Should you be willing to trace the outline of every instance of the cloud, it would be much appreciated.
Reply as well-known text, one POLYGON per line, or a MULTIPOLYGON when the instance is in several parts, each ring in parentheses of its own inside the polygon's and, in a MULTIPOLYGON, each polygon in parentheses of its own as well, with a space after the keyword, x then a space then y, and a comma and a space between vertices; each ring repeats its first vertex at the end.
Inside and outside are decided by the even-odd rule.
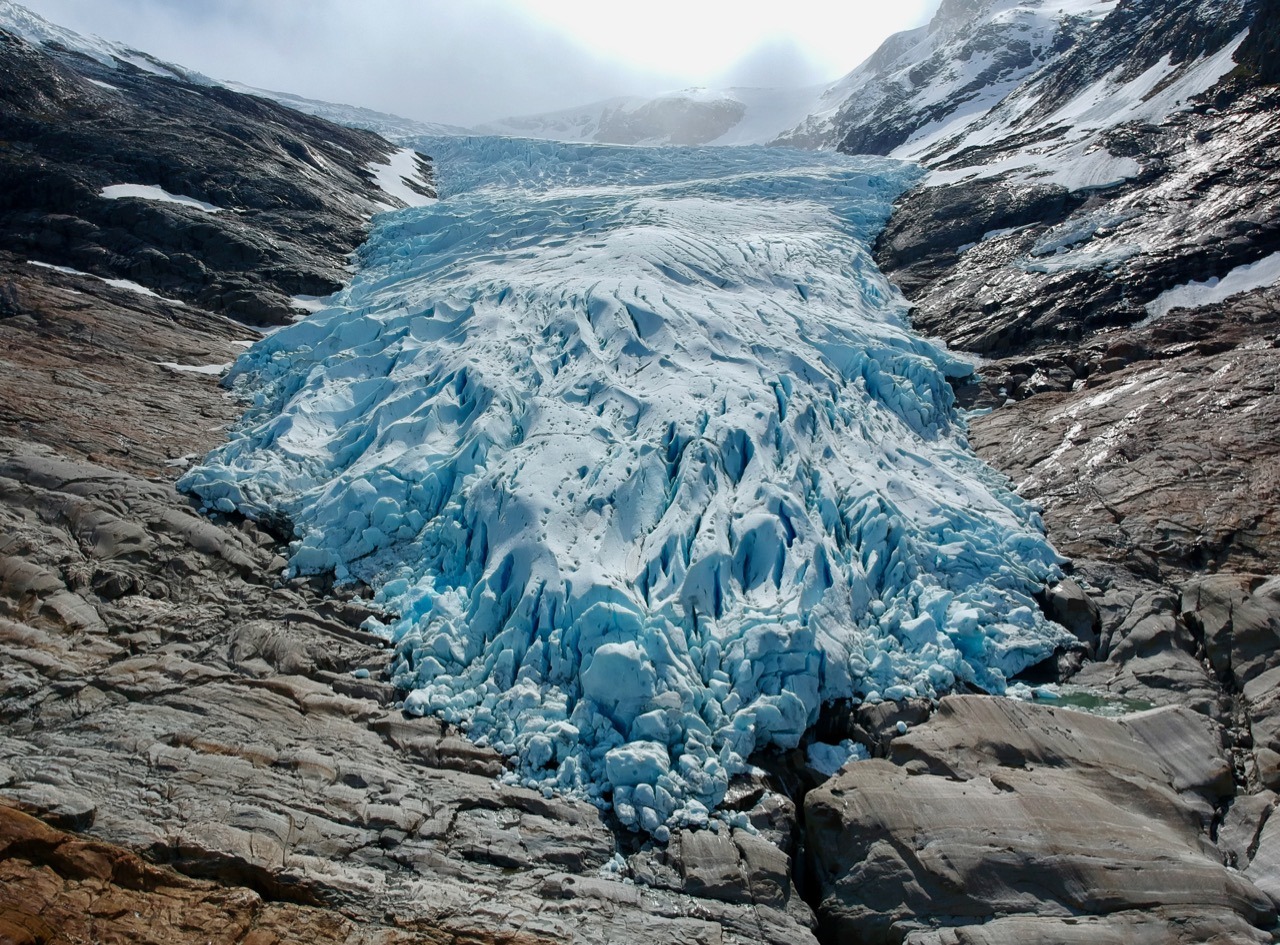
MULTIPOLYGON (((600 14, 575 22, 571 0, 292 0, 23 0, 36 12, 67 27, 126 43, 220 79, 383 110, 422 120, 473 125, 507 116, 562 109, 617 95, 648 94, 726 79, 738 85, 809 85, 837 77, 863 57, 852 43, 849 62, 832 71, 829 49, 816 67, 797 38, 807 22, 788 23, 787 31, 775 30, 780 16, 761 19, 739 5, 679 0, 689 13, 683 18, 656 17, 651 4, 623 5, 594 0, 589 9, 612 11, 606 23, 600 14), (784 38, 759 42, 775 32, 784 38)), ((848 1, 790 0, 801 8, 848 9, 848 1)), ((889 29, 861 20, 860 39, 875 41, 889 29)))
POLYGON ((791 37, 777 37, 759 46, 740 60, 717 83, 732 87, 785 88, 800 88, 820 84, 838 77, 827 74, 822 65, 805 52, 797 40, 791 37))

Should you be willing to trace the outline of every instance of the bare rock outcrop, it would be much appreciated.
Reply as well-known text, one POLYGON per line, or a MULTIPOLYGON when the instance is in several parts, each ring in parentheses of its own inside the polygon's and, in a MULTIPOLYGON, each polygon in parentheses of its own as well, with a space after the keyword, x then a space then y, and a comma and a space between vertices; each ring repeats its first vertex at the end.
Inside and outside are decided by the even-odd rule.
POLYGON ((893 742, 891 759, 855 763, 808 797, 806 805, 822 923, 835 939, 872 943, 1185 941, 1266 942, 1276 914, 1268 895, 1224 866, 1208 835, 1218 801, 1235 789, 1216 725, 1188 710, 1169 708, 1112 720, 1069 711, 983 697, 947 697, 931 721, 893 742))
MULTIPOLYGON (((990 891, 1010 905, 999 915, 941 881, 945 868, 901 852, 910 908, 898 913, 852 894, 819 910, 898 942, 1179 942, 1264 940, 1274 927, 1267 903, 1280 889, 1280 827, 1271 820, 1280 780, 1275 655, 1280 639, 1274 576, 1280 572, 1276 429, 1280 427, 1279 290, 1268 286, 1202 305, 1177 287, 1214 281, 1280 250, 1274 225, 1280 134, 1271 66, 1259 53, 1274 37, 1274 4, 1258 3, 1235 72, 1157 124, 1118 125, 1102 143, 1111 154, 1136 158, 1142 171, 1124 182, 1077 191, 1009 176, 918 189, 901 202, 879 245, 879 261, 916 304, 915 325, 983 356, 979 380, 956 391, 964 404, 982 409, 970 419, 971 441, 982 457, 1008 473, 1018 493, 1040 504, 1049 538, 1072 560, 1071 587, 1045 593, 1045 610, 1074 629, 1086 659, 1060 660, 1041 674, 1070 682, 1066 701, 1108 713, 1174 706, 1109 723, 1056 711, 1027 718, 1032 740, 996 718, 959 726, 950 700, 932 722, 892 741, 887 756, 905 767, 851 768, 840 778, 869 791, 916 798, 883 824, 867 813, 809 822, 812 842, 837 848, 822 835, 856 822, 896 837, 971 832, 950 855, 965 863, 964 884, 1014 860, 1035 879, 990 891), (1189 712, 1212 728, 1212 768, 1187 781, 1188 759, 1209 757, 1185 724, 1189 712), (1130 828, 1151 832, 1150 863, 1126 866, 1128 853, 1109 844, 1130 828), (1007 812, 1028 810, 1064 821, 1046 835, 1042 821, 1007 812), (977 790, 1002 792, 1005 802, 956 813, 989 798, 977 790), (1087 731, 1087 743, 1110 759, 1070 748, 1087 731), (1178 745, 1183 759, 1170 769, 1168 752, 1178 745), (998 824, 985 839, 978 824, 998 824), (1089 807, 1107 797, 1109 812, 1089 807)), ((976 167, 1026 144, 1010 137, 964 158, 976 167)), ((1152 5, 1119 4, 1114 22, 1152 5)), ((810 799, 838 811, 828 794, 837 780, 810 799)))
POLYGON ((529 945, 547 941, 535 935, 464 936, 424 924, 406 928, 357 921, 336 912, 272 900, 246 888, 228 888, 217 883, 193 879, 155 865, 120 847, 67 834, 9 807, 0 804, 0 941, 14 945, 42 945, 65 942, 128 942, 143 945, 305 945, 316 942, 337 942, 346 945, 454 945, 496 942, 529 945))

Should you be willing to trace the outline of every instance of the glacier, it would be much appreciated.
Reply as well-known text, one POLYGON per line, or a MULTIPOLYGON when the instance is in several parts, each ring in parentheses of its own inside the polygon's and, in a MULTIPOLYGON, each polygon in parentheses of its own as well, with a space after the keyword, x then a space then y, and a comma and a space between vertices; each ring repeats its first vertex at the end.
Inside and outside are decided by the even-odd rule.
POLYGON ((663 840, 675 826, 705 823, 755 751, 799 746, 825 701, 931 697, 965 683, 1000 694, 1013 674, 1051 655, 1068 635, 1043 617, 1032 596, 1061 566, 1033 510, 970 451, 948 381, 973 373, 970 363, 910 331, 907 303, 876 268, 868 249, 899 195, 921 177, 919 167, 888 159, 759 148, 662 149, 462 137, 416 142, 436 159, 441 201, 377 217, 351 285, 315 314, 256 343, 225 380, 249 399, 248 413, 226 442, 179 482, 212 512, 288 518, 294 530, 289 570, 371 585, 386 616, 369 624, 395 643, 391 672, 408 712, 440 716, 512 759, 509 780, 610 805, 621 823, 663 840))

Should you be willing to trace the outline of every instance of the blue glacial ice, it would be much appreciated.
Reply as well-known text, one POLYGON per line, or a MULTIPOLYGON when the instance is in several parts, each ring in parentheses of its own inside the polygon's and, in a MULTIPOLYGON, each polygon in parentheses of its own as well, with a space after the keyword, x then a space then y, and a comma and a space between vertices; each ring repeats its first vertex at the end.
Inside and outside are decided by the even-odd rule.
POLYGON ((370 583, 390 616, 375 628, 395 641, 393 673, 411 712, 442 716, 513 759, 512 780, 609 802, 624 824, 662 836, 674 825, 703 822, 756 749, 797 746, 824 700, 930 697, 963 681, 999 694, 1011 675, 1051 654, 1066 632, 1043 619, 1031 595, 1059 566, 1033 511, 969 450, 947 379, 971 373, 970 365, 908 329, 905 302, 875 267, 867 247, 918 170, 902 163, 773 149, 646 149, 476 138, 431 141, 445 199, 378 218, 352 285, 325 310, 260 342, 240 359, 230 377, 252 404, 240 428, 180 483, 214 511, 285 512, 296 525, 290 569, 370 583))

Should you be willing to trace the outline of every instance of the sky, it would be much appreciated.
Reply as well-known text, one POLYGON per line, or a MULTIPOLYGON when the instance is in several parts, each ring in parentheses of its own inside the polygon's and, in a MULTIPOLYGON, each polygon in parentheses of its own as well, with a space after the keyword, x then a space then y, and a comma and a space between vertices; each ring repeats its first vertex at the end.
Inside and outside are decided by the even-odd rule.
POLYGON ((127 44, 221 80, 377 109, 420 120, 470 126, 504 117, 568 108, 619 95, 649 95, 695 86, 803 87, 832 81, 854 68, 890 34, 927 23, 939 0, 644 0, 638 3, 619 0, 19 0, 33 11, 62 26, 127 44))

